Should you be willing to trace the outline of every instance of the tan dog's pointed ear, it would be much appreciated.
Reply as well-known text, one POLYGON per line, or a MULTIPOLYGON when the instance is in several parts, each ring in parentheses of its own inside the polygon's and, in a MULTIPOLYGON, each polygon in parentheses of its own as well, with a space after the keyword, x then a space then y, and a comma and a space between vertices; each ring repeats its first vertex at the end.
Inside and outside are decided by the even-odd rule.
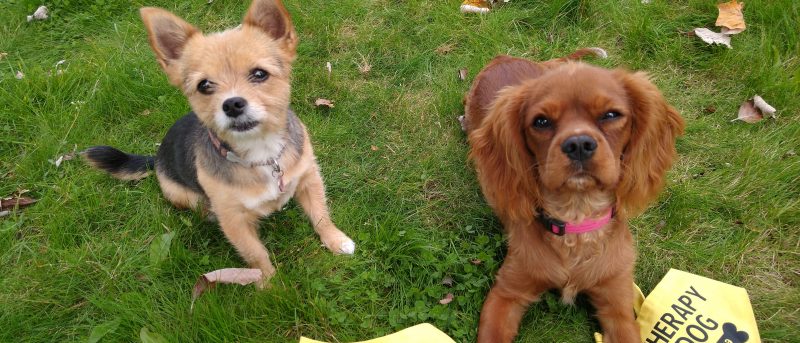
POLYGON ((293 54, 295 53, 298 41, 290 16, 288 12, 280 0, 254 0, 250 6, 242 24, 260 29, 276 40, 282 42, 284 49, 293 54))
POLYGON ((621 209, 631 217, 643 211, 650 202, 656 198, 663 187, 667 170, 670 168, 676 155, 675 143, 677 136, 682 135, 685 127, 684 121, 677 111, 668 104, 657 87, 650 82, 646 74, 641 72, 632 74, 622 70, 615 70, 615 75, 622 83, 630 99, 632 110, 632 127, 631 138, 623 153, 622 168, 622 178, 617 189, 617 196, 621 209))
POLYGON ((140 14, 148 34, 149 41, 159 63, 173 85, 180 87, 182 80, 181 73, 178 62, 189 39, 200 32, 194 27, 168 11, 158 8, 148 7, 140 8, 140 14))

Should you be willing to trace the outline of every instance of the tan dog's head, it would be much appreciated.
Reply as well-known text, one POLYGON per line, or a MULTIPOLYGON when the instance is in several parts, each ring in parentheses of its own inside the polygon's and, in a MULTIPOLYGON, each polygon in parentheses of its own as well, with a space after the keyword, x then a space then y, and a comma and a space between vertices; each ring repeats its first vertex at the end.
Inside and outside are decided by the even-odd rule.
POLYGON ((472 156, 478 165, 485 184, 498 184, 493 201, 497 210, 519 219, 532 217, 534 209, 543 205, 543 196, 576 194, 584 198, 592 192, 601 192, 615 198, 622 212, 634 215, 655 198, 663 185, 664 176, 675 155, 674 141, 684 128, 681 117, 643 73, 631 73, 621 70, 609 70, 580 63, 570 63, 559 66, 539 77, 501 91, 480 128, 469 135, 473 146, 472 156))
POLYGON ((245 16, 241 27, 214 34, 204 35, 194 27, 166 10, 146 7, 139 10, 148 33, 150 44, 161 66, 172 84, 179 88, 188 99, 193 110, 206 127, 210 128, 224 140, 233 141, 258 137, 278 131, 285 127, 290 97, 290 79, 291 65, 296 55, 297 39, 289 14, 279 0, 254 0, 245 16))

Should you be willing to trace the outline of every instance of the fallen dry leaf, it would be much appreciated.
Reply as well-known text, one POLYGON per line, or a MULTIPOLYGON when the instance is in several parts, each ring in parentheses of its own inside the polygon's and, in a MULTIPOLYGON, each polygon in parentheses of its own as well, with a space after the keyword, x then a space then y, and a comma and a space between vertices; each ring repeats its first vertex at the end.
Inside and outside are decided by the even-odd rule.
POLYGON ((442 285, 449 287, 453 287, 452 286, 454 282, 453 278, 450 276, 445 276, 442 281, 442 285))
POLYGON ((451 293, 447 293, 444 298, 440 299, 439 302, 440 304, 444 305, 448 304, 453 301, 454 297, 455 296, 451 293))
POLYGON ((370 72, 372 67, 369 63, 367 59, 367 58, 362 55, 361 58, 362 58, 362 62, 358 63, 357 64, 358 69, 361 74, 366 74, 370 72))
POLYGON ((436 48, 435 51, 437 54, 442 55, 448 54, 454 50, 454 45, 449 43, 447 44, 443 44, 436 48))
POLYGON ((490 0, 464 0, 459 10, 463 13, 478 13, 483 14, 489 12, 491 8, 490 0))
POLYGON ((23 79, 25 76, 23 72, 19 71, 17 71, 15 75, 15 78, 19 80, 23 79))
POLYGON ((719 12, 715 25, 723 27, 722 33, 730 35, 739 33, 745 30, 746 26, 742 11, 744 4, 734 0, 726 3, 721 3, 717 5, 719 12))
POLYGON ((58 168, 64 161, 68 161, 74 159, 76 155, 77 145, 75 145, 72 151, 69 153, 62 155, 61 155, 54 160, 52 160, 48 159, 49 162, 53 164, 58 168))
POLYGON ((0 199, 0 210, 11 210, 17 208, 23 208, 31 205, 37 202, 39 200, 28 197, 24 197, 19 195, 11 195, 13 196, 5 197, 0 199))
POLYGON ((321 106, 325 106, 329 108, 331 108, 335 107, 332 101, 327 99, 319 98, 315 100, 315 106, 319 107, 321 106))
POLYGON ((326 69, 328 73, 329 77, 331 75, 332 71, 332 66, 331 62, 326 62, 326 69))
POLYGON ((374 145, 370 145, 372 146, 370 147, 372 151, 377 151, 380 149, 376 146, 374 145))
POLYGON ((474 265, 478 265, 483 264, 481 263, 484 262, 479 259, 472 259, 470 262, 474 265))
POLYGON ((41 6, 37 8, 37 10, 31 15, 27 16, 27 21, 29 22, 35 19, 38 20, 44 20, 48 18, 48 10, 46 6, 41 6))
POLYGON ((463 81, 467 78, 468 72, 469 71, 465 68, 458 70, 458 76, 461 81, 463 81))
POLYGON ((740 120, 751 124, 761 121, 765 116, 774 117, 776 109, 767 103, 760 96, 756 95, 751 99, 742 103, 739 109, 738 117, 731 121, 740 120))
POLYGON ((263 280, 263 272, 259 269, 235 268, 226 268, 213 271, 200 276, 193 289, 190 310, 193 309, 194 301, 207 290, 214 287, 217 283, 234 284, 247 285, 258 282, 263 280))
POLYGON ((702 39, 705 42, 709 44, 721 44, 727 46, 728 48, 732 48, 730 41, 731 41, 730 36, 712 31, 706 28, 695 28, 694 31, 695 35, 702 39))

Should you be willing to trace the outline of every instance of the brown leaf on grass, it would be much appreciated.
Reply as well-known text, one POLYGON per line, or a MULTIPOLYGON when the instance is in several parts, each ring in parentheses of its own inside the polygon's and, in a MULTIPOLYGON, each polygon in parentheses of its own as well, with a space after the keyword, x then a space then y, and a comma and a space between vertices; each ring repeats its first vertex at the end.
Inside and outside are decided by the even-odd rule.
POLYGON ((192 310, 195 300, 207 290, 216 286, 217 283, 233 284, 248 285, 263 280, 263 272, 259 269, 233 268, 226 268, 217 270, 201 275, 193 289, 190 310, 192 310))
POLYGON ((733 0, 725 3, 721 3, 717 5, 719 12, 715 25, 723 27, 722 32, 724 34, 730 35, 739 33, 745 30, 746 26, 742 11, 744 4, 734 0, 733 0))
POLYGON ((73 151, 73 152, 65 154, 60 156, 55 160, 47 160, 56 166, 58 168, 64 161, 68 161, 74 159, 76 154, 77 153, 73 151))
POLYGON ((488 0, 464 0, 459 10, 463 13, 478 13, 482 14, 489 13, 491 6, 492 1, 488 0))
POLYGON ((483 261, 479 259, 473 259, 469 261, 474 265, 478 265, 482 264, 483 261))
POLYGON ((33 198, 16 195, 0 198, 0 210, 11 210, 17 208, 23 208, 31 205, 37 202, 39 200, 33 198))
POLYGON ((449 287, 452 287, 454 280, 451 276, 445 276, 442 281, 442 285, 449 287))
POLYGON ((373 145, 371 145, 370 149, 373 151, 377 151, 380 149, 377 146, 373 145))
POLYGON ((48 161, 56 166, 56 168, 60 167, 60 166, 64 161, 68 161, 74 159, 77 153, 77 144, 75 144, 71 152, 63 155, 58 156, 55 160, 48 159, 48 161))
POLYGON ((728 48, 732 48, 731 43, 730 45, 731 40, 730 36, 722 33, 718 33, 710 30, 706 28, 695 28, 694 31, 695 35, 700 38, 705 42, 709 44, 721 44, 727 46, 728 48))
POLYGON ((369 55, 367 56, 362 55, 364 54, 359 53, 360 58, 361 56, 361 61, 356 63, 358 69, 361 74, 368 74, 371 70, 372 67, 368 59, 369 55))
POLYGON ((449 53, 453 51, 454 49, 454 45, 449 43, 445 44, 443 44, 436 48, 435 51, 438 55, 444 55, 449 53))
POLYGON ((48 8, 45 6, 39 6, 36 10, 32 15, 27 16, 27 21, 29 22, 33 20, 44 20, 48 18, 48 8))
POLYGON ((763 119, 765 116, 774 117, 776 109, 764 101, 760 96, 756 95, 751 99, 742 103, 739 109, 738 117, 731 121, 740 120, 749 123, 756 123, 763 119))
POLYGON ((444 305, 448 304, 453 301, 454 297, 455 296, 451 293, 447 293, 444 298, 440 299, 439 302, 440 304, 444 305))
POLYGON ((465 68, 458 70, 458 74, 459 80, 463 81, 467 78, 468 72, 469 71, 465 68))
POLYGON ((361 74, 366 74, 370 72, 372 67, 366 59, 367 58, 364 58, 361 63, 357 63, 357 65, 358 69, 361 74))
POLYGON ((323 106, 330 108, 331 108, 335 107, 332 101, 327 99, 320 98, 316 98, 314 105, 318 107, 323 106))

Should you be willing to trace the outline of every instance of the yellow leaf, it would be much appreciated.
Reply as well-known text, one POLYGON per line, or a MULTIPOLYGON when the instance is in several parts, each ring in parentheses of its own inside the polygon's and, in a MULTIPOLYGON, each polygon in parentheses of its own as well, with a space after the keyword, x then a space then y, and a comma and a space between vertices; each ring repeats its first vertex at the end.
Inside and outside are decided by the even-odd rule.
POLYGON ((732 1, 718 4, 719 14, 715 26, 723 26, 723 33, 728 34, 735 34, 744 31, 746 27, 742 11, 744 4, 734 0, 732 1))

